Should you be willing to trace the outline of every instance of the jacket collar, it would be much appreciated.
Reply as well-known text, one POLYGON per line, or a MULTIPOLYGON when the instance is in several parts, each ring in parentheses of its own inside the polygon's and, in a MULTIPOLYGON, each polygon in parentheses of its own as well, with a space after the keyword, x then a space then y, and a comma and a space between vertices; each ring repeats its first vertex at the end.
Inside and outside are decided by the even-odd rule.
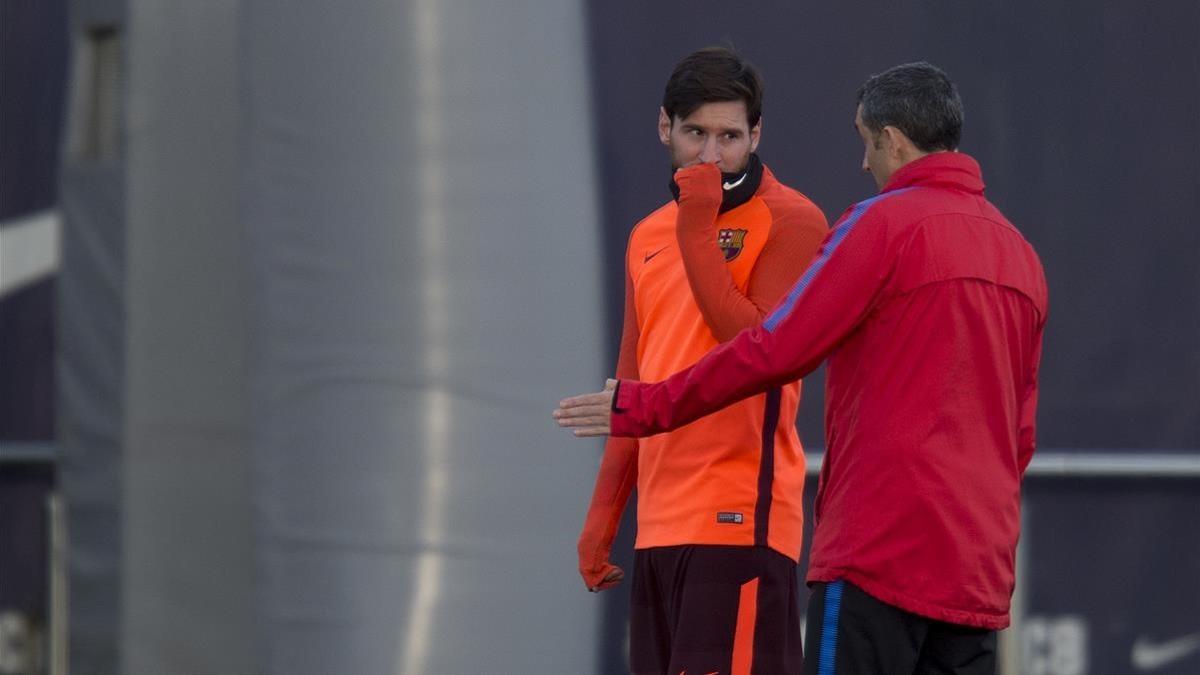
POLYGON ((983 181, 979 164, 969 155, 959 152, 936 152, 924 156, 903 166, 892 175, 881 191, 883 193, 907 187, 920 186, 936 186, 978 194, 982 194, 985 186, 983 181))

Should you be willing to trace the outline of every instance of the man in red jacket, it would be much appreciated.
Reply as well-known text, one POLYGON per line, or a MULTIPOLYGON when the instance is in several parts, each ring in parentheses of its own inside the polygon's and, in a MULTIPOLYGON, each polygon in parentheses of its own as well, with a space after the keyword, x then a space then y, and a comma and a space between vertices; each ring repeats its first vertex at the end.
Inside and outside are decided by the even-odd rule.
POLYGON ((810 569, 806 673, 994 673, 997 630, 1008 625, 1019 524, 1020 481, 1034 450, 1037 378, 1047 307, 1047 290, 1041 263, 1025 239, 984 196, 979 164, 958 150, 963 110, 955 86, 943 72, 926 62, 897 66, 871 78, 860 88, 855 124, 866 148, 862 167, 873 175, 881 193, 848 209, 823 244, 815 261, 762 325, 742 332, 691 367, 655 384, 611 380, 605 392, 564 399, 554 416, 578 435, 644 436, 676 428, 733 402, 809 373, 827 359, 827 449, 817 496, 810 569))

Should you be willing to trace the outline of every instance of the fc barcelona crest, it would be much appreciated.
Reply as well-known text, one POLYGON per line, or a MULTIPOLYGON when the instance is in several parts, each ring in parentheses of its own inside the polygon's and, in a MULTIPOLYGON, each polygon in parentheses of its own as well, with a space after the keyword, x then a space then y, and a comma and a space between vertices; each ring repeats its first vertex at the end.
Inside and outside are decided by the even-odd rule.
POLYGON ((747 232, 745 229, 721 229, 718 234, 717 243, 719 248, 723 251, 726 262, 731 262, 741 253, 747 232))

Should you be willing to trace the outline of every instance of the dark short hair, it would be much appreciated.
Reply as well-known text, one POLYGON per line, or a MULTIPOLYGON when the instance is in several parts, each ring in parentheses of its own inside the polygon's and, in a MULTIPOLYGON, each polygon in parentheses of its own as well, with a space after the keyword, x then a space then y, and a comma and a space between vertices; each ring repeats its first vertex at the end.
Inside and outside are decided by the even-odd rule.
POLYGON ((876 135, 886 126, 892 126, 900 130, 920 149, 925 152, 956 149, 961 139, 963 116, 962 104, 954 82, 940 69, 926 62, 915 62, 896 66, 870 77, 858 90, 857 99, 862 108, 862 123, 876 135))
POLYGON ((744 100, 747 111, 747 119, 750 127, 756 126, 761 117, 763 90, 762 78, 755 67, 734 50, 724 47, 714 46, 701 49, 687 56, 676 65, 666 85, 662 105, 664 110, 673 123, 676 117, 684 120, 705 103, 744 100))

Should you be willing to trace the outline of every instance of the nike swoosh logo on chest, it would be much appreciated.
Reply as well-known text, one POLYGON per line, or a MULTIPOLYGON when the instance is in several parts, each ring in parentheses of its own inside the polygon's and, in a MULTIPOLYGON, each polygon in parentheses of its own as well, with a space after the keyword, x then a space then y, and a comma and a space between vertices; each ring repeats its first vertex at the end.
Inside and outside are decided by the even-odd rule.
POLYGON ((652 259, 667 249, 670 246, 665 246, 652 252, 645 253, 644 257, 643 264, 648 263, 652 259))

